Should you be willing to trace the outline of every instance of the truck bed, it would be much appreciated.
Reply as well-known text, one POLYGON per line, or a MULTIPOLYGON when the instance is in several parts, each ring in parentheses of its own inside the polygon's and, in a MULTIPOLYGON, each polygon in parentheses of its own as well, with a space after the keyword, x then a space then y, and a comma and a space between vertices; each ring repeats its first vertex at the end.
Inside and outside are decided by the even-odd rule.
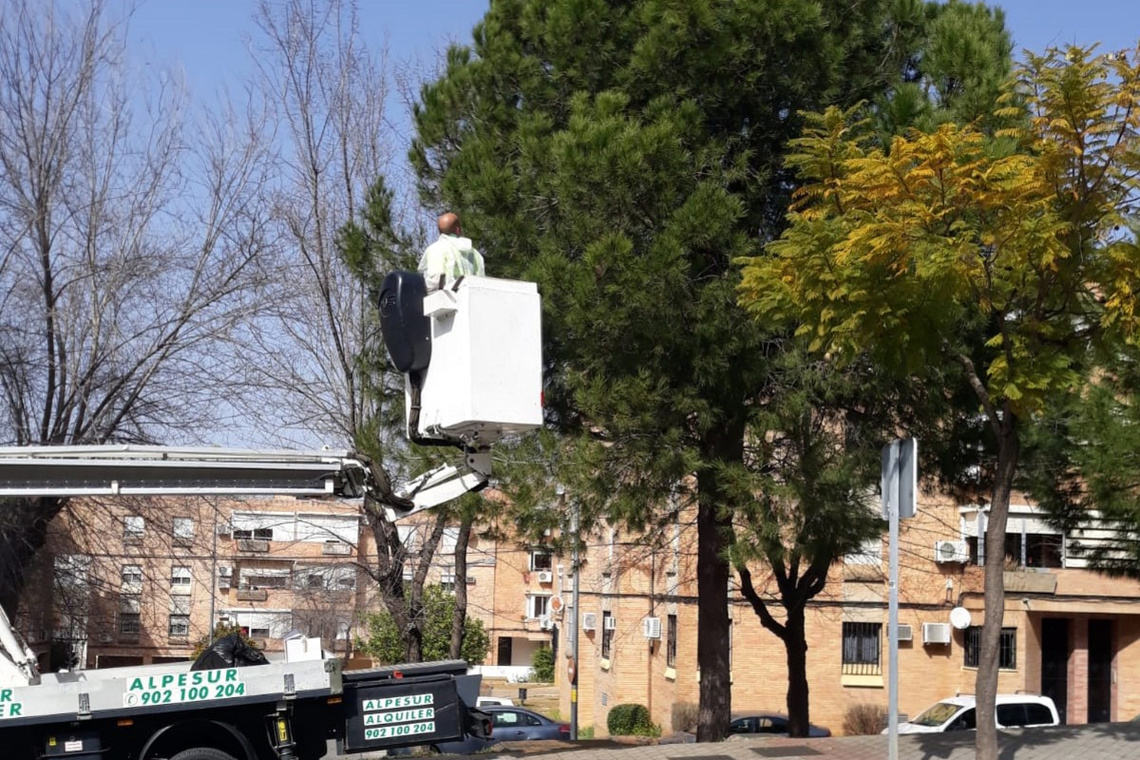
POLYGON ((343 692, 339 660, 311 660, 291 663, 277 662, 249 667, 191 671, 189 662, 81 671, 43 675, 39 685, 0 688, 0 728, 35 724, 126 717, 144 712, 148 715, 164 712, 213 709, 233 705, 335 695, 343 692))

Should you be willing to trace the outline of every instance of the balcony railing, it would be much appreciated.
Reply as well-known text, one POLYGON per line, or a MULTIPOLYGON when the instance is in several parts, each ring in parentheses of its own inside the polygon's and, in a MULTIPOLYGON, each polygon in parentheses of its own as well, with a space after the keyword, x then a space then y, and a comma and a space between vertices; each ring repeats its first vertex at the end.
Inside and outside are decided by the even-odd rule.
POLYGON ((268 540, 256 539, 239 539, 237 543, 239 551, 248 552, 268 552, 270 547, 268 540))
POLYGON ((266 601, 268 598, 268 590, 262 589, 239 589, 237 592, 237 601, 266 601))
POLYGON ((327 555, 350 555, 352 551, 352 548, 349 544, 341 542, 330 542, 323 543, 322 554, 327 555))

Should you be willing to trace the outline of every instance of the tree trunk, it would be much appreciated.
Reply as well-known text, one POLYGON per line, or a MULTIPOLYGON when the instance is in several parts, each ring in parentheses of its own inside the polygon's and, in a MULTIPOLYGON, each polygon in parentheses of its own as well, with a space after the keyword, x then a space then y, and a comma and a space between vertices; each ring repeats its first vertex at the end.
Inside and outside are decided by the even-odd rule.
POLYGON ((787 704, 789 736, 797 738, 808 737, 810 720, 809 713, 809 686, 806 665, 806 657, 807 649, 805 623, 805 608, 801 605, 792 605, 787 610, 787 618, 785 624, 786 634, 784 638, 788 676, 787 704))
POLYGON ((727 735, 731 706, 730 654, 727 643, 730 639, 730 618, 728 610, 728 584, 731 574, 728 553, 733 538, 731 515, 725 504, 724 493, 716 467, 716 463, 741 461, 743 445, 743 424, 729 425, 716 437, 706 443, 706 461, 711 462, 697 474, 698 502, 697 534, 698 538, 698 626, 697 657, 700 674, 697 737, 698 742, 722 741, 727 735))
POLYGON ((1000 650, 1000 636, 1004 613, 1004 578, 1005 538, 1011 492, 1020 452, 1016 417, 1007 404, 1003 411, 998 440, 998 453, 996 473, 985 539, 985 587, 984 618, 975 688, 977 712, 976 760, 998 760, 997 730, 995 723, 995 712, 1000 650))
POLYGON ((438 512, 431 532, 421 547, 408 598, 408 617, 405 629, 405 641, 407 656, 406 662, 415 663, 423 661, 423 630, 424 626, 423 591, 429 569, 436 550, 444 533, 446 525, 446 512, 438 512))
POLYGON ((461 659, 468 603, 466 579, 467 561, 467 552, 473 519, 469 514, 461 522, 454 554, 455 603, 455 610, 452 624, 449 657, 454 660, 461 659))

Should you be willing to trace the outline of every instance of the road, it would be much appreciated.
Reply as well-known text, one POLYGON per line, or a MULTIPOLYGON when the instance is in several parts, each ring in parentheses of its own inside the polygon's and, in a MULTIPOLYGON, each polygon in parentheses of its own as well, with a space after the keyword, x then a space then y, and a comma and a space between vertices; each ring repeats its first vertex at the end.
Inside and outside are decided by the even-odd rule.
MULTIPOLYGON (((884 760, 888 756, 886 736, 796 740, 781 738, 735 739, 720 744, 622 745, 606 741, 588 741, 575 745, 569 742, 504 744, 500 750, 478 755, 481 760, 524 757, 528 760, 723 760, 762 760, 766 758, 808 758, 814 760, 884 760)), ((999 736, 1000 760, 1114 760, 1140 756, 1140 722, 1002 732, 999 736)), ((899 736, 899 760, 973 760, 973 734, 926 734, 899 736)))

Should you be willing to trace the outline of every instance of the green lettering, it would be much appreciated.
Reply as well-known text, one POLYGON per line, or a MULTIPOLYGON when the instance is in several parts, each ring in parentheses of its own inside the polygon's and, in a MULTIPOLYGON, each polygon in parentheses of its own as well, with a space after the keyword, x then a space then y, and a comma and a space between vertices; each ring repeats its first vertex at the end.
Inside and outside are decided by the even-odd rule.
POLYGON ((12 700, 12 696, 13 692, 12 689, 3 689, 0 693, 0 702, 8 702, 12 700))
POLYGON ((9 716, 15 717, 16 716, 21 716, 22 708, 22 703, 10 703, 8 707, 9 716))
POLYGON ((144 686, 141 678, 135 677, 131 682, 129 688, 130 691, 139 691, 144 690, 144 686))
POLYGON ((226 670, 226 682, 238 682, 238 673, 236 669, 226 670))

